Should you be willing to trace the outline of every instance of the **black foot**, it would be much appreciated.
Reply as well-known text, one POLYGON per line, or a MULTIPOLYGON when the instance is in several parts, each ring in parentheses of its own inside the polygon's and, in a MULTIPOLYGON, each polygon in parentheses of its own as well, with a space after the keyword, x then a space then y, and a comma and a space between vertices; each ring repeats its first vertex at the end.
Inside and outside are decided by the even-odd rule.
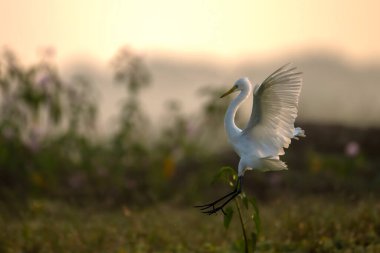
POLYGON ((214 214, 220 211, 224 214, 225 214, 224 210, 223 209, 228 203, 241 193, 242 181, 242 177, 239 177, 235 190, 218 199, 217 200, 207 204, 194 206, 200 209, 202 213, 208 214, 209 215, 214 214))
POLYGON ((224 214, 226 214, 223 209, 227 204, 237 196, 239 195, 241 191, 234 191, 230 193, 222 197, 222 198, 208 204, 196 206, 195 207, 200 209, 202 213, 208 214, 209 215, 217 213, 219 211, 220 211, 224 214), (226 201, 225 199, 228 197, 229 197, 226 201), (223 202, 224 199, 225 201, 223 202), (221 204, 219 203, 222 202, 221 204))

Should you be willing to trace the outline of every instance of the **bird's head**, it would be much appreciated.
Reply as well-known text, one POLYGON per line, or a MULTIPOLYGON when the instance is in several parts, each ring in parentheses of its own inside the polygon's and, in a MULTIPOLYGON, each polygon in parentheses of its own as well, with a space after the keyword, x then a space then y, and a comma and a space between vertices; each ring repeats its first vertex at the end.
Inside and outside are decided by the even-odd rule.
POLYGON ((224 93, 220 98, 222 98, 236 91, 238 91, 249 90, 251 87, 250 80, 249 82, 248 78, 244 77, 237 80, 231 89, 224 93))

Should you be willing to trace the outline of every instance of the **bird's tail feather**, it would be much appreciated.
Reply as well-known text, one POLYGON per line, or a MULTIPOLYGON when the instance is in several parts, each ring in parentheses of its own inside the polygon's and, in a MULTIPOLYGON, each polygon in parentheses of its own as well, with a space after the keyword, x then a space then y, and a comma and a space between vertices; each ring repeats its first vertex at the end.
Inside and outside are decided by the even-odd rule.
POLYGON ((288 169, 286 164, 282 161, 278 159, 276 159, 272 157, 269 157, 265 158, 260 158, 262 165, 259 169, 259 170, 264 172, 267 171, 273 171, 286 170, 288 169))
POLYGON ((296 127, 294 130, 294 134, 293 138, 298 140, 299 138, 297 137, 306 137, 305 132, 304 130, 299 127, 296 127))

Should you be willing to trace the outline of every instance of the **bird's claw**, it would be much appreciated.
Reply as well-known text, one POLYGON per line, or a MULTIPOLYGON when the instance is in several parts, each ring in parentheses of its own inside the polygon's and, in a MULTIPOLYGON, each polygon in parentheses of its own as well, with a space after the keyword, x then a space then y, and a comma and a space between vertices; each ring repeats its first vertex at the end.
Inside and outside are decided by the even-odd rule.
POLYGON ((215 207, 215 204, 211 203, 209 204, 201 205, 195 206, 195 207, 200 209, 202 213, 210 215, 215 214, 219 211, 221 211, 225 216, 226 214, 222 207, 215 207))
POLYGON ((242 177, 239 177, 238 180, 235 190, 210 203, 202 205, 199 205, 193 206, 200 209, 202 213, 208 214, 209 215, 214 214, 220 211, 225 215, 226 215, 226 213, 223 209, 229 202, 241 193, 242 177))

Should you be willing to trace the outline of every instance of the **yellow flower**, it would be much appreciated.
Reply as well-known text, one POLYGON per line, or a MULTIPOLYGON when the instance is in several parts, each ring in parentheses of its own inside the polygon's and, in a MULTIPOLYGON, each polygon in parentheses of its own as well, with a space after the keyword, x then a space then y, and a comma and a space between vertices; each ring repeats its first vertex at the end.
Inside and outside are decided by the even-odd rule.
POLYGON ((169 179, 173 177, 175 169, 175 162, 172 156, 170 155, 164 159, 163 166, 163 174, 166 179, 169 179))

